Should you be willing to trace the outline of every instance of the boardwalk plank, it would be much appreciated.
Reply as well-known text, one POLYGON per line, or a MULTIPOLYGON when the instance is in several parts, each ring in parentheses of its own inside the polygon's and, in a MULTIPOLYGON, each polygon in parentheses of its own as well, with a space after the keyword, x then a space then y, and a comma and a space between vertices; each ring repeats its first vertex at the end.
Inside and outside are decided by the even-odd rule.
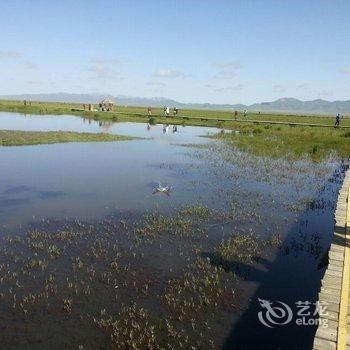
POLYGON ((350 195, 350 171, 347 171, 342 187, 339 192, 337 204, 335 212, 335 223, 333 239, 328 252, 328 265, 324 275, 321 281, 321 286, 319 294, 319 301, 323 303, 327 303, 327 313, 320 318, 320 322, 315 335, 313 348, 318 350, 335 349, 350 349, 350 314, 349 291, 350 289, 349 268, 348 264, 349 260, 349 246, 350 242, 346 227, 350 227, 350 208, 348 204, 348 199, 350 195), (322 327, 322 320, 328 320, 328 328, 322 327), (345 260, 346 266, 343 265, 345 260))

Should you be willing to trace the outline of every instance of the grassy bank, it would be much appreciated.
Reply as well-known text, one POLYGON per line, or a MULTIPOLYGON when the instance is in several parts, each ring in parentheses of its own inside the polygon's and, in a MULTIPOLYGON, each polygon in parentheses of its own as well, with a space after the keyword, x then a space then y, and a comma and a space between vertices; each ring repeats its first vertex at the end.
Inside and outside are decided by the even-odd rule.
POLYGON ((289 159, 299 159, 306 156, 311 158, 316 161, 323 159, 329 155, 334 154, 342 158, 347 158, 350 154, 350 131, 334 129, 300 127, 278 126, 271 125, 259 126, 251 126, 245 125, 240 127, 236 127, 234 131, 227 133, 221 133, 218 138, 225 141, 233 146, 259 156, 267 156, 277 158, 285 157, 289 159))
MULTIPOLYGON (((72 111, 72 109, 82 109, 84 104, 62 103, 54 103, 32 102, 31 106, 24 106, 23 101, 0 101, 0 111, 6 111, 33 114, 72 114, 91 118, 96 120, 129 121, 148 121, 147 107, 116 106, 112 112, 85 111, 81 110, 72 111)), ((334 116, 300 115, 285 115, 279 114, 257 113, 249 112, 247 120, 256 120, 302 123, 334 125, 334 116)), ((152 113, 158 123, 167 122, 180 124, 184 122, 188 125, 213 126, 218 126, 223 124, 229 128, 237 124, 237 122, 223 122, 200 120, 184 120, 181 118, 164 118, 162 108, 153 108, 152 113)), ((211 118, 230 119, 234 118, 234 114, 229 111, 195 110, 190 109, 180 110, 179 116, 211 118)), ((350 126, 350 118, 344 118, 341 122, 341 126, 350 126)), ((242 113, 238 113, 238 119, 243 119, 242 113)))
MULTIPOLYGON (((180 116, 211 118, 220 118, 222 121, 211 120, 172 118, 165 118, 162 114, 162 108, 153 108, 152 123, 165 123, 223 128, 236 131, 230 134, 219 135, 219 137, 233 146, 250 152, 256 155, 279 157, 297 158, 308 156, 315 160, 319 160, 333 153, 344 158, 350 155, 350 130, 329 128, 283 125, 256 124, 252 123, 224 120, 234 118, 233 112, 200 110, 180 110, 180 116)), ((82 104, 32 102, 31 106, 24 106, 22 101, 0 101, 0 111, 5 111, 35 114, 61 115, 66 114, 79 116, 96 120, 116 121, 150 122, 150 120, 145 107, 132 107, 116 106, 113 112, 100 112, 96 111, 72 110, 83 108, 82 104)), ((335 117, 267 114, 249 113, 248 120, 262 120, 276 122, 288 122, 333 125, 335 117)), ((350 126, 350 118, 344 118, 340 123, 344 126, 350 126)), ((244 118, 239 113, 238 118, 244 118)), ((72 141, 81 141, 79 138, 72 141)))
POLYGON ((18 146, 27 145, 50 144, 58 143, 77 142, 95 142, 118 141, 129 140, 134 138, 131 137, 121 136, 117 135, 113 135, 101 133, 88 133, 66 132, 39 132, 17 131, 0 130, 0 146, 18 146))

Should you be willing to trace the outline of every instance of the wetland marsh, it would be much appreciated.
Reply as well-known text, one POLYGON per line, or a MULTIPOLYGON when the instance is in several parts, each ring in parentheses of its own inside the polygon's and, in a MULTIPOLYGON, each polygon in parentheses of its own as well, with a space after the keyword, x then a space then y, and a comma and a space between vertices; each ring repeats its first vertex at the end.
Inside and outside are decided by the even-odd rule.
POLYGON ((164 130, 163 126, 128 122, 98 121, 72 116, 25 116, 21 114, 0 113, 0 129, 27 131, 56 131, 116 134, 141 138, 123 142, 75 143, 13 147, 0 147, 0 219, 1 223, 0 268, 1 343, 4 348, 29 349, 115 349, 244 349, 266 344, 266 348, 274 349, 288 333, 290 349, 311 347, 315 326, 296 327, 289 325, 274 331, 263 327, 258 320, 258 298, 283 301, 291 305, 300 300, 316 301, 318 289, 323 272, 322 258, 330 243, 333 231, 333 213, 339 187, 346 167, 337 153, 329 148, 315 157, 309 151, 296 153, 291 157, 282 151, 270 155, 240 146, 240 142, 254 143, 262 133, 225 133, 213 138, 221 129, 179 125, 176 133, 164 130), (172 187, 170 196, 152 192, 158 182, 172 187))

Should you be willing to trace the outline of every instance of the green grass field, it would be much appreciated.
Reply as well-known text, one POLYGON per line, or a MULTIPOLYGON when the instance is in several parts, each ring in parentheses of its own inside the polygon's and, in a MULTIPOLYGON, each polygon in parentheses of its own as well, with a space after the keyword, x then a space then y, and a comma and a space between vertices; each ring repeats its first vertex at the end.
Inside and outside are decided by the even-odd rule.
POLYGON ((259 156, 267 156, 275 158, 299 159, 304 157, 308 157, 315 161, 321 160, 332 154, 342 158, 347 158, 350 154, 350 131, 328 128, 322 128, 279 126, 274 125, 256 126, 243 125, 243 126, 234 128, 236 132, 219 134, 218 138, 228 143, 234 147, 244 150, 259 156))
MULTIPOLYGON (((152 122, 163 123, 217 127, 236 131, 236 133, 224 134, 217 136, 233 146, 260 155, 276 157, 299 158, 305 156, 310 157, 314 160, 320 160, 332 153, 344 158, 350 156, 350 129, 341 129, 301 126, 258 124, 246 122, 210 120, 210 118, 230 119, 234 117, 233 112, 200 110, 180 110, 179 116, 198 117, 208 118, 209 120, 175 118, 164 118, 162 108, 153 108, 152 122)), ((84 111, 72 111, 72 109, 81 109, 83 104, 53 103, 46 103, 34 102, 29 106, 24 106, 22 101, 0 101, 0 111, 6 111, 33 114, 45 114, 60 115, 64 114, 75 115, 98 120, 146 122, 150 121, 146 107, 130 107, 116 106, 112 112, 84 111)), ((256 120, 278 122, 301 123, 322 124, 332 126, 334 122, 334 116, 310 116, 249 113, 248 120, 256 120)), ((341 126, 350 126, 350 118, 344 118, 341 122, 341 126)), ((239 113, 238 120, 244 117, 239 113)), ((43 141, 38 143, 49 143, 43 141)), ((43 136, 43 140, 47 138, 43 136)))
POLYGON ((18 131, 0 130, 0 146, 20 146, 27 145, 50 144, 58 143, 77 142, 96 142, 119 141, 134 139, 131 137, 122 136, 100 133, 88 133, 66 132, 58 131, 60 132, 40 132, 18 131))
MULTIPOLYGON (((98 120, 125 120, 144 121, 148 120, 147 107, 116 106, 112 112, 84 111, 72 111, 72 109, 82 109, 84 104, 62 103, 54 103, 32 102, 31 106, 24 106, 23 101, 0 101, 0 111, 7 111, 34 114, 70 114, 88 117, 98 120)), ((300 115, 264 114, 254 113, 252 112, 248 114, 248 120, 276 121, 300 123, 321 124, 330 125, 334 125, 334 116, 300 115)), ((179 116, 230 119, 234 118, 233 112, 225 111, 199 110, 185 109, 180 111, 179 116)), ((164 118, 162 108, 153 108, 152 115, 160 122, 182 123, 182 118, 164 118)), ((215 121, 186 120, 186 124, 191 125, 212 126, 219 123, 215 121)), ((341 126, 350 126, 350 117, 345 117, 341 122, 341 126)), ((235 122, 231 123, 227 121, 227 128, 237 123, 235 122)), ((238 119, 243 119, 242 113, 238 113, 238 119)))

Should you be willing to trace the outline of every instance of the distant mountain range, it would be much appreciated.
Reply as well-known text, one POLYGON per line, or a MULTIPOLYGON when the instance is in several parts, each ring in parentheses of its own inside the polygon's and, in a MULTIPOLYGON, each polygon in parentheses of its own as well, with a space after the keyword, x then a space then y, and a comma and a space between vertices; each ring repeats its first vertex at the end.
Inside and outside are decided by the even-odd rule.
POLYGON ((117 96, 97 94, 81 94, 59 93, 51 93, 47 94, 32 94, 10 95, 1 95, 0 99, 5 100, 26 100, 50 102, 85 103, 97 103, 107 97, 114 101, 116 104, 132 106, 149 106, 160 107, 165 105, 176 106, 180 108, 205 109, 222 110, 242 110, 267 112, 300 113, 311 114, 315 113, 320 114, 333 114, 338 113, 350 115, 350 100, 338 101, 328 101, 320 99, 308 101, 303 101, 293 98, 281 98, 271 102, 256 103, 251 105, 237 104, 221 104, 199 103, 182 103, 174 100, 161 97, 159 98, 147 98, 124 96, 117 96))

